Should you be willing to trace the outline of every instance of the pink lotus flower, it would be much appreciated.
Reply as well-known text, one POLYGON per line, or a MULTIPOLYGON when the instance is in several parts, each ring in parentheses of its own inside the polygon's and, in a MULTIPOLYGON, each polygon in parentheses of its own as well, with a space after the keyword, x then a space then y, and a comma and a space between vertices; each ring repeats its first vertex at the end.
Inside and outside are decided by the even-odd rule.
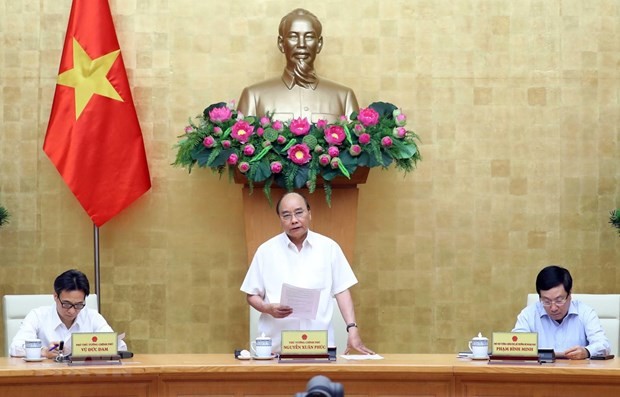
POLYGON ((363 125, 359 124, 355 124, 354 129, 354 133, 358 136, 365 132, 365 129, 363 125))
POLYGON ((353 144, 349 149, 349 154, 350 152, 351 156, 357 156, 361 154, 362 150, 361 146, 356 144, 353 144))
POLYGON ((406 125, 406 116, 403 114, 401 113, 394 117, 396 125, 398 126, 402 126, 406 125))
POLYGON ((282 135, 279 135, 276 140, 278 144, 284 144, 286 141, 286 137, 282 135))
POLYGON ((189 133, 193 132, 194 128, 190 125, 189 125, 184 128, 185 133, 189 133))
POLYGON ((333 158, 330 163, 332 169, 336 169, 339 168, 339 158, 333 158))
POLYGON ((231 153, 228 159, 227 158, 227 162, 229 165, 233 165, 237 164, 238 159, 238 155, 234 153, 231 153))
POLYGON ((406 136, 407 130, 403 127, 397 127, 393 129, 392 135, 397 138, 403 138, 406 136))
POLYGON ((217 127, 214 127, 214 131, 213 131, 216 136, 222 135, 223 131, 222 130, 219 126, 215 126, 217 127))
POLYGON ((272 127, 277 131, 281 131, 283 129, 283 125, 282 122, 277 120, 278 121, 273 122, 272 127))
POLYGON ((267 140, 266 140, 262 142, 262 147, 264 148, 270 146, 271 146, 271 142, 267 140))
POLYGON ((203 141, 203 145, 208 148, 210 148, 214 147, 216 143, 215 139, 211 136, 206 136, 203 141))
POLYGON ((371 136, 367 133, 362 133, 359 137, 359 142, 364 145, 369 144, 371 140, 371 136))
POLYGON ((335 145, 342 143, 346 136, 343 127, 338 125, 331 125, 325 129, 324 133, 326 141, 330 144, 335 145))
POLYGON ((264 116, 260 118, 260 123, 262 127, 268 127, 271 122, 271 121, 268 117, 264 116))
POLYGON ((262 136, 264 134, 264 130, 263 127, 259 127, 256 131, 256 132, 258 136, 262 136))
POLYGON ((316 145, 314 149, 314 152, 318 154, 323 153, 324 151, 323 147, 320 145, 316 145))
POLYGON ((366 127, 372 126, 377 124, 379 120, 379 114, 374 109, 370 108, 363 108, 361 109, 360 109, 358 114, 357 119, 366 127))
POLYGON ((247 122, 242 120, 238 120, 232 127, 231 136, 235 139, 241 143, 246 143, 250 138, 253 132, 254 127, 247 122))
POLYGON ((328 154, 332 157, 337 157, 339 154, 340 153, 338 148, 334 146, 330 146, 328 149, 328 154))
POLYGON ((309 131, 311 126, 306 117, 302 119, 301 117, 296 119, 291 120, 289 127, 290 130, 293 135, 300 136, 306 135, 309 131))
POLYGON ((330 164, 331 158, 330 156, 326 154, 323 154, 319 156, 319 162, 322 166, 326 166, 330 164))
POLYGON ((345 115, 341 115, 340 114, 339 119, 341 122, 345 122, 345 124, 348 120, 348 119, 345 115))
POLYGON ((246 173, 250 168, 250 166, 248 162, 241 162, 238 166, 239 171, 242 173, 246 173))
POLYGON ((324 130, 327 126, 328 125, 327 120, 321 119, 319 119, 316 124, 316 127, 321 130, 324 130))
POLYGON ((296 164, 301 165, 308 163, 311 159, 310 151, 308 146, 303 143, 301 144, 297 144, 292 146, 288 151, 288 157, 292 162, 296 164))
POLYGON ((221 143, 222 147, 226 149, 230 148, 231 146, 231 141, 229 140, 222 140, 221 143))
POLYGON ((276 174, 281 172, 283 168, 282 163, 278 161, 274 161, 270 163, 270 169, 272 173, 276 174))
POLYGON ((251 144, 247 144, 247 145, 243 147, 243 151, 244 155, 248 156, 252 156, 253 155, 255 151, 255 147, 251 144))
POLYGON ((381 139, 381 145, 385 147, 391 147, 393 143, 391 138, 388 136, 386 136, 381 139))
POLYGON ((232 112, 230 108, 223 106, 225 107, 221 107, 215 108, 209 111, 209 119, 213 122, 220 122, 218 123, 224 122, 228 120, 232 117, 232 112))

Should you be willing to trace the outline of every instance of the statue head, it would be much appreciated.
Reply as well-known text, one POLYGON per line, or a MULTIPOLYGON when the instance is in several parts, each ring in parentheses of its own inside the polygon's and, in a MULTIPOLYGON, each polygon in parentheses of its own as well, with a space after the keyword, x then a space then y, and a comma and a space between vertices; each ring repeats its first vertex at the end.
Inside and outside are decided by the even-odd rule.
POLYGON ((314 69, 314 63, 317 54, 321 51, 323 43, 323 39, 321 35, 322 29, 322 25, 316 16, 308 11, 300 8, 292 11, 282 18, 279 26, 278 49, 286 56, 286 69, 293 74, 296 80, 297 84, 306 87, 316 82, 317 78, 314 69))

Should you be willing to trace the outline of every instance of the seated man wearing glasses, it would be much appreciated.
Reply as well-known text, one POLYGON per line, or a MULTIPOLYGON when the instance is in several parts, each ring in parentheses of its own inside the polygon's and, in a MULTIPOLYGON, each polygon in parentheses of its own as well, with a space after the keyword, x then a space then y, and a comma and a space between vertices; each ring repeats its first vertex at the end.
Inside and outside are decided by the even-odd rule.
POLYGON ((349 288, 358 282, 347 260, 338 244, 329 238, 309 230, 311 215, 310 207, 305 197, 298 193, 292 192, 284 195, 277 203, 276 209, 283 232, 262 244, 257 250, 241 287, 249 304, 261 313, 258 324, 258 333, 272 338, 273 352, 280 352, 281 330, 328 330, 328 346, 335 346, 334 334, 331 322, 334 306, 332 297, 335 296, 338 306, 347 325, 348 339, 345 354, 352 350, 367 354, 374 354, 370 349, 366 348, 362 342, 355 318, 354 307, 349 288), (289 317, 293 311, 291 307, 280 304, 280 296, 283 282, 297 287, 317 289, 321 289, 316 318, 312 320, 289 317))
MULTIPOLYGON (((76 332, 114 332, 103 317, 97 310, 86 308, 85 298, 90 294, 89 282, 85 274, 80 271, 71 269, 61 274, 54 280, 54 305, 41 307, 31 310, 24 319, 10 346, 9 352, 11 356, 25 356, 24 341, 30 339, 40 339, 42 343, 42 357, 53 358, 59 354, 58 346, 62 341, 64 345, 64 354, 71 354, 71 333, 76 332)), ((118 346, 118 350, 128 350, 125 342, 120 340, 118 346)))
POLYGON ((567 269, 557 266, 548 266, 540 271, 536 280, 536 289, 541 301, 524 308, 518 316, 516 324, 512 332, 538 332, 538 348, 553 348, 558 356, 570 359, 585 359, 595 355, 606 355, 610 353, 610 344, 601 326, 599 318, 592 308, 577 300, 571 300, 572 278, 567 269))

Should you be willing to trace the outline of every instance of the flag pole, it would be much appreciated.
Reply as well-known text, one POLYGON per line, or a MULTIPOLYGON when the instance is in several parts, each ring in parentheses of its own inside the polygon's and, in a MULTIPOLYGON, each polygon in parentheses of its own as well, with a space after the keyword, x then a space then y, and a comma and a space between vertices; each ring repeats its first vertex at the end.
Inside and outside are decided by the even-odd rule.
POLYGON ((97 225, 93 223, 94 231, 94 263, 95 285, 95 291, 97 298, 98 312, 101 312, 101 303, 100 280, 100 264, 99 241, 99 229, 97 225))
POLYGON ((94 291, 97 295, 98 312, 101 312, 99 228, 151 188, 151 183, 143 138, 114 25, 108 0, 97 0, 85 1, 73 0, 59 68, 57 83, 44 142, 43 149, 94 224, 94 291), (95 150, 85 150, 97 142, 106 142, 95 150), (97 72, 91 70, 96 64, 97 72))

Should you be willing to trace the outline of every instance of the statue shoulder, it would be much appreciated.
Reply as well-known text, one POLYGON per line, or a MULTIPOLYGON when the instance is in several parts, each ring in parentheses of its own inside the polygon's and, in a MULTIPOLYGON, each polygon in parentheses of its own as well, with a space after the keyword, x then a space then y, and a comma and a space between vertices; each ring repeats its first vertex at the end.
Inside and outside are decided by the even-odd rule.
POLYGON ((342 92, 353 93, 353 89, 344 85, 325 78, 320 77, 319 82, 319 86, 323 85, 323 88, 329 89, 335 91, 342 92))
POLYGON ((281 77, 275 77, 259 82, 255 83, 244 88, 244 90, 249 91, 261 91, 272 88, 276 87, 280 88, 284 86, 281 77))

